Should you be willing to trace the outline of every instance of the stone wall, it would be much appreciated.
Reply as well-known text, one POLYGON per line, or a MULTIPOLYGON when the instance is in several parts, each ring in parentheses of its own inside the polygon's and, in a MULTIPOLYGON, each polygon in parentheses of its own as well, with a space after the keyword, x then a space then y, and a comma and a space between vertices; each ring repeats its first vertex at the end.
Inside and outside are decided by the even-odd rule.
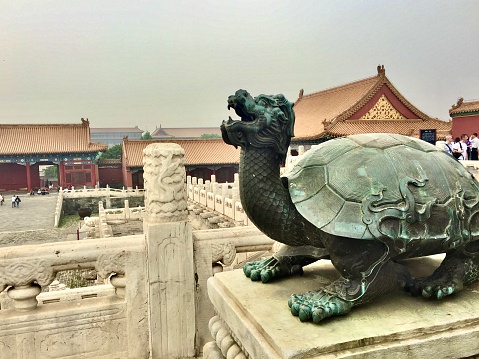
POLYGON ((92 210, 92 213, 98 213, 98 205, 99 201, 103 201, 103 207, 108 209, 109 208, 124 208, 124 202, 126 199, 129 201, 130 207, 144 206, 144 195, 138 195, 140 196, 117 197, 111 198, 113 197, 103 196, 88 197, 76 198, 63 198, 63 205, 62 209, 64 215, 72 215, 76 214, 80 208, 88 208, 92 210))

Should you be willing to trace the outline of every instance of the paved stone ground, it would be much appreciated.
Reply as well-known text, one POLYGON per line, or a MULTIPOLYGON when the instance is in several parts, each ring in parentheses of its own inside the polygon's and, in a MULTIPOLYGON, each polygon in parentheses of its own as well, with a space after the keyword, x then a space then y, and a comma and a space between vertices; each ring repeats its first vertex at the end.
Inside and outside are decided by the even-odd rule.
POLYGON ((11 203, 11 197, 12 193, 3 193, 5 200, 3 206, 0 206, 0 232, 33 230, 46 229, 51 229, 54 224, 54 215, 58 194, 54 193, 47 195, 37 195, 31 196, 27 194, 18 194, 21 200, 20 206, 17 208, 12 208, 11 203))
POLYGON ((76 233, 77 224, 74 228, 54 228, 54 214, 58 196, 57 192, 48 195, 32 196, 22 193, 17 193, 21 200, 20 207, 11 208, 11 197, 12 193, 2 193, 5 198, 4 206, 0 206, 0 247, 14 245, 53 242, 66 239, 69 231, 72 235, 76 233))
MULTIPOLYGON (((41 196, 31 196, 27 194, 18 194, 21 199, 20 207, 16 208, 12 208, 11 203, 11 197, 12 193, 2 193, 5 197, 5 202, 3 206, 0 206, 0 247, 29 244, 35 244, 64 241, 69 240, 76 240, 77 236, 76 232, 80 225, 80 221, 74 221, 60 228, 54 228, 54 214, 58 197, 57 193, 41 196)), ((142 221, 133 221, 128 223, 112 225, 112 229, 114 236, 121 236, 139 234, 143 233, 143 226, 142 221)))

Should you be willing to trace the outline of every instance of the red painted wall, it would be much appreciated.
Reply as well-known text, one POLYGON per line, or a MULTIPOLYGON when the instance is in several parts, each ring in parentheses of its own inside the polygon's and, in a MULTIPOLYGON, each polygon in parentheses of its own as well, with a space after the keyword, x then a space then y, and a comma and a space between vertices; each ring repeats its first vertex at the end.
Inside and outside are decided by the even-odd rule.
POLYGON ((26 166, 22 165, 10 163, 6 164, 0 164, 0 189, 10 191, 14 190, 18 190, 21 188, 27 188, 26 166))
POLYGON ((479 115, 471 115, 473 116, 458 117, 460 116, 452 118, 452 134, 453 138, 460 137, 460 135, 465 133, 470 136, 473 132, 479 133, 479 115))
POLYGON ((105 188, 107 184, 111 186, 113 184, 123 184, 123 178, 122 169, 121 167, 115 168, 101 168, 101 167, 98 169, 99 173, 99 180, 100 186, 101 188, 105 188))
POLYGON ((30 176, 32 189, 37 189, 41 187, 41 183, 39 171, 39 163, 35 163, 30 166, 30 176))
POLYGON ((348 119, 360 119, 364 115, 376 104, 380 97, 384 94, 388 100, 393 106, 399 112, 408 119, 416 119, 419 117, 406 107, 386 85, 383 85, 379 91, 360 109, 348 119))

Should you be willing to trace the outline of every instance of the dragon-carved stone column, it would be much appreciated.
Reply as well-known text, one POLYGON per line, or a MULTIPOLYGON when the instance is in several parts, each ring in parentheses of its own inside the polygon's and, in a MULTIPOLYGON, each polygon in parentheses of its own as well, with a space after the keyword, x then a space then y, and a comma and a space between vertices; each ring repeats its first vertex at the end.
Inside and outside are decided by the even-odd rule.
POLYGON ((188 358, 195 356, 195 289, 192 233, 191 226, 187 219, 187 197, 185 184, 184 151, 179 145, 170 143, 155 143, 147 146, 143 153, 145 196, 145 207, 144 228, 148 260, 148 312, 150 327, 151 358, 188 358))

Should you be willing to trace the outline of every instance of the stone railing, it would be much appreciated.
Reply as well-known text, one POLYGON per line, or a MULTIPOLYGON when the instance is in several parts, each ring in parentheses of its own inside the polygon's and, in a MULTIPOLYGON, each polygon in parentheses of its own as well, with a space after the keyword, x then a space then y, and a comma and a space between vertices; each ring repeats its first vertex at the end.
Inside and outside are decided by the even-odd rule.
POLYGON ((62 358, 81 355, 106 358, 126 357, 133 358, 148 358, 148 348, 144 346, 148 339, 147 328, 141 322, 141 317, 146 321, 147 314, 145 285, 140 281, 145 271, 144 236, 131 236, 118 238, 113 249, 111 239, 102 239, 87 241, 76 241, 2 248, 0 252, 0 290, 7 290, 1 294, 0 308, 0 342, 2 358, 28 358, 51 357, 62 358), (72 269, 95 269, 102 278, 110 278, 111 284, 72 290, 66 290, 48 293, 40 293, 54 281, 57 272, 72 269))
POLYGON ((477 180, 479 180, 479 161, 465 160, 461 160, 463 161, 458 161, 461 162, 477 180))
POLYGON ((117 189, 115 188, 111 188, 108 185, 104 188, 97 188, 99 187, 92 188, 88 188, 85 186, 82 188, 77 188, 73 187, 70 189, 62 189, 60 186, 60 191, 63 192, 65 198, 78 198, 84 196, 88 197, 101 196, 112 195, 117 196, 121 196, 140 195, 144 194, 144 189, 138 189, 138 186, 134 189, 128 188, 117 189))
MULTIPOLYGON (((188 219, 184 181, 183 150, 178 145, 156 143, 145 148, 145 184, 147 189, 143 217, 145 233, 140 235, 0 248, 0 358, 53 358, 82 357, 109 359, 120 358, 201 358, 201 351, 205 343, 211 340, 207 322, 215 314, 207 295, 206 281, 215 273, 231 269, 237 256, 249 252, 271 252, 274 242, 252 227, 243 226, 227 229, 193 231, 188 219), (110 278, 108 283, 91 287, 44 292, 54 281, 58 272, 76 269, 94 269, 101 278, 110 278)), ((103 217, 108 216, 103 209, 103 217)))
POLYGON ((217 183, 214 175, 211 176, 211 181, 205 181, 203 184, 203 179, 198 179, 194 177, 187 176, 187 191, 189 201, 197 205, 201 206, 204 219, 208 219, 212 224, 216 224, 221 217, 232 220, 235 225, 251 225, 249 220, 243 209, 239 196, 239 179, 238 174, 235 174, 235 179, 233 183, 225 183, 223 184, 217 183))
POLYGON ((58 194, 57 202, 55 210, 54 225, 54 227, 58 227, 62 216, 63 195, 63 192, 60 191, 58 194))
MULTIPOLYGON (((127 221, 132 220, 142 220, 145 211, 145 207, 141 206, 130 208, 128 200, 124 200, 124 207, 122 208, 108 209, 104 209, 102 205, 99 208, 99 214, 101 210, 105 215, 105 221, 125 220, 127 221)), ((103 204, 101 201, 99 203, 103 204)))

